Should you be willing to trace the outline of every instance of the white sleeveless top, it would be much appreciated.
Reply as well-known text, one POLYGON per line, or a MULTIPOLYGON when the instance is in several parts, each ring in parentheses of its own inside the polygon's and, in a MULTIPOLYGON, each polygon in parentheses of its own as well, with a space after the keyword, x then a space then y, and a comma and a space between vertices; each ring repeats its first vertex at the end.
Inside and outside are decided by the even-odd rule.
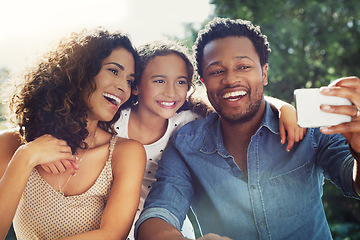
POLYGON ((57 191, 44 180, 35 168, 33 169, 19 203, 13 222, 14 231, 18 240, 25 239, 54 239, 61 238, 97 229, 100 227, 101 219, 111 188, 113 180, 112 169, 111 167, 112 153, 118 136, 113 136, 110 141, 109 150, 109 156, 103 169, 92 187, 82 194, 73 196, 65 196, 61 193, 57 191))
MULTIPOLYGON (((176 113, 173 117, 169 119, 167 129, 164 135, 157 141, 153 143, 148 145, 144 145, 147 157, 146 167, 142 183, 140 200, 136 214, 134 219, 134 223, 128 236, 127 240, 131 240, 134 239, 134 225, 136 221, 139 217, 142 210, 146 198, 151 188, 152 183, 156 181, 155 174, 158 168, 158 162, 161 158, 163 151, 167 145, 170 137, 174 132, 182 126, 191 121, 196 120, 200 118, 200 116, 193 112, 189 110, 176 113)), ((115 124, 115 129, 117 132, 117 136, 124 138, 129 138, 128 133, 129 118, 131 112, 131 108, 128 108, 121 111, 119 120, 115 124)), ((186 218, 182 230, 183 235, 191 239, 195 239, 194 231, 190 222, 188 218, 186 218)))

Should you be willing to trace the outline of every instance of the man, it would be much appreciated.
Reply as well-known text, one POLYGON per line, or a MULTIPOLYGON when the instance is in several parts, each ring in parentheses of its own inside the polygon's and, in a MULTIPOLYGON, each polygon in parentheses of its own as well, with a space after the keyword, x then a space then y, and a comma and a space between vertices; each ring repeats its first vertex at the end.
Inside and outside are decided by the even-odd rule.
POLYGON ((324 177, 328 178, 340 188, 345 195, 360 198, 356 192, 360 185, 358 162, 360 158, 360 119, 359 115, 360 97, 360 80, 355 77, 340 79, 332 88, 325 88, 324 93, 348 98, 355 104, 347 107, 323 106, 323 110, 354 116, 352 122, 332 127, 322 128, 323 135, 318 128, 308 130, 305 138, 294 146, 292 151, 288 153, 279 140, 278 117, 270 108, 263 96, 263 86, 267 85, 268 58, 270 51, 266 36, 248 21, 215 18, 200 32, 194 48, 198 71, 207 89, 208 98, 217 113, 206 118, 187 124, 174 135, 165 151, 157 172, 157 182, 153 185, 142 213, 136 225, 138 239, 184 239, 179 231, 189 207, 194 211, 205 239, 277 239, 331 239, 331 235, 325 216, 321 200, 324 177))

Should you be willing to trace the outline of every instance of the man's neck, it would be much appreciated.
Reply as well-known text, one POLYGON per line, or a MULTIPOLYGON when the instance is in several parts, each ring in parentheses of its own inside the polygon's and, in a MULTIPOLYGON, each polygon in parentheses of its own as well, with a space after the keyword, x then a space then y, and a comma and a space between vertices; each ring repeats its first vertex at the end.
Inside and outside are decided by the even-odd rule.
POLYGON ((255 133, 259 127, 264 115, 265 111, 265 100, 261 105, 258 112, 256 114, 252 119, 246 122, 242 123, 236 123, 228 121, 225 119, 221 118, 221 126, 222 134, 224 145, 227 151, 233 156, 235 161, 241 170, 245 173, 247 173, 247 150, 252 137, 255 133))

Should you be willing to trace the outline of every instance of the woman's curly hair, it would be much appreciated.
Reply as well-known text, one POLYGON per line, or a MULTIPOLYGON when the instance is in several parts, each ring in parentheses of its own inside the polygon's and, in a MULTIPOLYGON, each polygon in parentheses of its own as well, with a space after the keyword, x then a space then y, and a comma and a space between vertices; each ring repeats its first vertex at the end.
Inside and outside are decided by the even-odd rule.
MULTIPOLYGON (((122 47, 129 51, 134 57, 136 69, 138 56, 127 35, 119 33, 110 33, 106 30, 99 28, 92 32, 85 30, 79 33, 72 33, 70 37, 61 40, 57 48, 47 53, 38 65, 27 73, 22 80, 23 81, 18 92, 13 95, 10 102, 10 107, 15 116, 15 120, 19 127, 19 131, 24 140, 28 142, 33 140, 45 134, 49 134, 59 139, 64 139, 71 148, 73 153, 79 148, 86 148, 88 147, 84 140, 88 135, 86 106, 84 94, 92 95, 96 88, 94 78, 99 72, 101 68, 103 59, 109 56, 114 49, 122 47)), ((105 130, 112 133, 116 133, 112 125, 119 117, 119 110, 111 122, 99 122, 99 126, 105 130)))

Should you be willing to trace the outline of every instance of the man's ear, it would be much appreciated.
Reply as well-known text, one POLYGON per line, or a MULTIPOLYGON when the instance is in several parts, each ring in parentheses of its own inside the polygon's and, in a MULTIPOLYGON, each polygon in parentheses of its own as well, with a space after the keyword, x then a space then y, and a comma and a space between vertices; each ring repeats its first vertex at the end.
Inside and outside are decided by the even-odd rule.
POLYGON ((266 63, 262 68, 262 72, 263 84, 264 86, 268 85, 267 70, 268 72, 268 63, 266 63))
POLYGON ((138 87, 137 85, 133 87, 135 88, 132 89, 132 94, 134 95, 138 95, 139 92, 138 87))

